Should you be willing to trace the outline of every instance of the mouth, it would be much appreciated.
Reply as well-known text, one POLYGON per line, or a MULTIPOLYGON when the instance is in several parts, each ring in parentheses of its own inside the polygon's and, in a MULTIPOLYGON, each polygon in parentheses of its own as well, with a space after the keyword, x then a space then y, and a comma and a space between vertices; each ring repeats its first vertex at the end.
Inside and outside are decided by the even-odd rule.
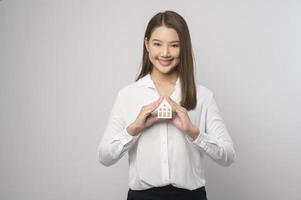
POLYGON ((160 65, 164 66, 168 66, 172 63, 173 59, 167 59, 169 60, 165 59, 167 60, 162 59, 158 59, 158 60, 160 64, 160 65))

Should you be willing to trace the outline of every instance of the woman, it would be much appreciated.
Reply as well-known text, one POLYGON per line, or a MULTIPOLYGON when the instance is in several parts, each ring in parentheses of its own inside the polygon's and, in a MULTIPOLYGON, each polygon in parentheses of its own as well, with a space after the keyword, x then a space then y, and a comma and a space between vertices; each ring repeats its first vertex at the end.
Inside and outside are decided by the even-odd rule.
POLYGON ((145 32, 142 66, 141 71, 136 81, 124 87, 119 91, 110 115, 106 129, 98 148, 99 161, 106 166, 114 165, 127 151, 129 164, 129 183, 128 200, 164 200, 168 199, 177 200, 207 200, 206 194, 203 161, 205 153, 218 163, 225 166, 229 165, 235 160, 235 153, 231 139, 220 114, 212 92, 204 86, 195 84, 193 58, 189 31, 185 21, 178 13, 171 11, 157 13, 150 21, 145 32), (169 103, 174 113, 171 119, 160 119, 154 113, 164 99, 169 103))

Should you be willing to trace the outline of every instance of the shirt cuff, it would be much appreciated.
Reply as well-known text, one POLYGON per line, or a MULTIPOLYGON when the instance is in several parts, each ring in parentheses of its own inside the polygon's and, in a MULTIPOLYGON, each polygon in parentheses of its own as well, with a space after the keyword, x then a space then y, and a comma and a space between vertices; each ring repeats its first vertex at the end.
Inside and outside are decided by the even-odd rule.
POLYGON ((126 128, 121 132, 122 138, 121 136, 121 141, 122 145, 126 145, 127 144, 133 140, 137 139, 139 135, 135 136, 133 136, 128 133, 126 128))
POLYGON ((206 151, 208 147, 207 145, 209 138, 209 136, 205 133, 200 131, 200 132, 197 138, 193 140, 190 136, 186 135, 187 140, 192 144, 196 145, 206 151))

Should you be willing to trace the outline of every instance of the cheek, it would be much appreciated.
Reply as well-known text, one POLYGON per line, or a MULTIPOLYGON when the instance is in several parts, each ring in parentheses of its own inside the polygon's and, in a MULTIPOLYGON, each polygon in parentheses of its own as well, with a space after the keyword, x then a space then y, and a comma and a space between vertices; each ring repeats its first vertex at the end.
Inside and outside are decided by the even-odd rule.
POLYGON ((152 59, 156 59, 157 57, 157 53, 153 51, 150 51, 149 53, 149 57, 152 59))
POLYGON ((175 49, 172 53, 173 57, 175 57, 179 58, 180 56, 180 50, 175 49))
POLYGON ((157 56, 153 53, 155 52, 149 52, 149 59, 154 60, 156 57, 157 56))

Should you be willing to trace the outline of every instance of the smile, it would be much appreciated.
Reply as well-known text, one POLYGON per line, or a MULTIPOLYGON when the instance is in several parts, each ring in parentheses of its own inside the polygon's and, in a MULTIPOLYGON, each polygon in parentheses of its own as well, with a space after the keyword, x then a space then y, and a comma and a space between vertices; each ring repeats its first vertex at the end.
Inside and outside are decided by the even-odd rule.
POLYGON ((165 66, 167 66, 171 64, 173 60, 174 59, 164 60, 158 59, 158 60, 160 64, 160 65, 165 66))

